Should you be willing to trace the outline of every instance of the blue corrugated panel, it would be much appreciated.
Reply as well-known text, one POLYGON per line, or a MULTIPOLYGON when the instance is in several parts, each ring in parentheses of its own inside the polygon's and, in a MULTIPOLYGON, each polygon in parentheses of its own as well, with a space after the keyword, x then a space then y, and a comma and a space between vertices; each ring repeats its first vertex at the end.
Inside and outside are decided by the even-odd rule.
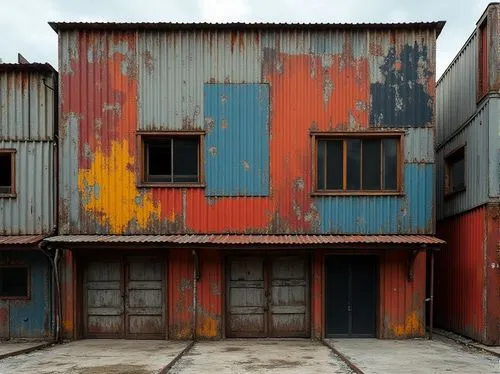
POLYGON ((12 300, 10 304, 10 338, 42 338, 51 336, 52 321, 51 306, 50 275, 50 267, 47 259, 40 251, 17 253, 7 252, 11 262, 28 265, 30 277, 30 299, 24 300, 12 300))
POLYGON ((404 196, 328 196, 315 198, 315 203, 321 216, 321 232, 339 234, 408 234, 412 233, 429 234, 433 233, 433 164, 405 164, 404 185, 405 192, 404 196))
POLYGON ((204 115, 206 135, 205 142, 205 164, 206 188, 205 192, 207 196, 269 196, 269 89, 267 84, 206 84, 204 88, 204 115))

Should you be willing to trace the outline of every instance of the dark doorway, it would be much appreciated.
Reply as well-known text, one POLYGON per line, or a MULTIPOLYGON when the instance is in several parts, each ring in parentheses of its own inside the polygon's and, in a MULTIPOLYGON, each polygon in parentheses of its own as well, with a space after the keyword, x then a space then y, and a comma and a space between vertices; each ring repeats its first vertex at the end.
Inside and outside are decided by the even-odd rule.
POLYGON ((365 255, 350 256, 346 255, 326 256, 326 292, 325 297, 326 319, 326 337, 376 337, 376 321, 377 257, 365 255))

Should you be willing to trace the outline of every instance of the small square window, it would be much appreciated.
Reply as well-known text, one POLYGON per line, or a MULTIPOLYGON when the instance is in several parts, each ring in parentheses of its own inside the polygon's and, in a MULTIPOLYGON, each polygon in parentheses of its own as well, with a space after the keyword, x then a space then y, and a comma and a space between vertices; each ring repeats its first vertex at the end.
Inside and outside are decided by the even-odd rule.
POLYGON ((142 184, 149 185, 198 185, 202 183, 200 168, 201 162, 201 135, 197 134, 179 135, 178 134, 166 135, 141 135, 142 151, 142 184))
POLYGON ((445 189, 446 194, 451 194, 462 191, 466 190, 465 177, 465 147, 461 147, 461 148, 453 152, 445 158, 446 167, 445 174, 445 189))
POLYGON ((318 134, 315 143, 316 148, 315 189, 316 193, 400 193, 401 163, 400 154, 401 134, 384 135, 374 134, 344 134, 328 135, 318 134))
POLYGON ((24 266, 0 266, 0 298, 29 298, 29 286, 28 288, 29 272, 28 267, 24 266))
POLYGON ((4 196, 10 197, 15 194, 15 164, 14 162, 15 150, 0 150, 0 197, 4 196))

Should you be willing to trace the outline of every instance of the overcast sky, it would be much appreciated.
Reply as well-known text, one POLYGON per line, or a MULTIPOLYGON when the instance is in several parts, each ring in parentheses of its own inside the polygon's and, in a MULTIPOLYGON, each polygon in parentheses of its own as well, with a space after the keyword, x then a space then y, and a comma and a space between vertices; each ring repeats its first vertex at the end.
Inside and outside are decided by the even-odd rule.
POLYGON ((31 62, 48 62, 57 68, 57 36, 47 23, 49 21, 113 21, 222 22, 240 21, 247 22, 398 22, 447 20, 446 26, 438 39, 437 50, 437 77, 439 77, 474 29, 476 23, 490 1, 485 0, 236 0, 43 0, 0 0, 0 58, 5 62, 17 62, 17 52, 21 53, 31 62))

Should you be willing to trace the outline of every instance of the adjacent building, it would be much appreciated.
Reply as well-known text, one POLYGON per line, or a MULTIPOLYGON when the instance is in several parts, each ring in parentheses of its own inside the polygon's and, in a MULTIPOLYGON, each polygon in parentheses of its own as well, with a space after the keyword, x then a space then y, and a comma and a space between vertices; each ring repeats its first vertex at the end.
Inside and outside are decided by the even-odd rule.
POLYGON ((449 243, 436 257, 436 324, 487 344, 500 344, 500 275, 499 254, 500 232, 499 222, 500 172, 500 114, 499 15, 500 3, 490 3, 470 37, 437 83, 437 202, 438 236, 449 243))
POLYGON ((304 24, 50 23, 59 36, 60 87, 58 236, 44 240, 49 249, 65 250, 61 278, 63 334, 66 338, 113 337, 175 339, 241 337, 305 337, 348 336, 390 338, 419 337, 425 334, 426 255, 444 243, 435 237, 434 194, 435 57, 436 39, 445 22, 391 24, 304 24))
POLYGON ((17 64, 0 64, 0 339, 21 338, 52 338, 54 308, 52 280, 52 270, 49 260, 38 247, 42 239, 54 232, 56 223, 55 143, 57 130, 57 73, 49 64, 19 63, 17 64))

